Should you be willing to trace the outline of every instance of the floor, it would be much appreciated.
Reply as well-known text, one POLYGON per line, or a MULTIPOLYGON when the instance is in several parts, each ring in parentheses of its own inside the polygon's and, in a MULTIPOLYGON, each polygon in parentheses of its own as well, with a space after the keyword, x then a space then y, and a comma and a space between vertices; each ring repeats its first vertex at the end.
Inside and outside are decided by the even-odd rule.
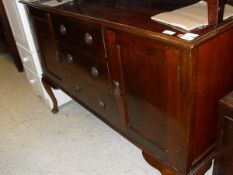
MULTIPOLYGON (((139 149, 107 126, 102 122, 75 102, 72 102, 60 108, 60 112, 56 115, 52 114, 42 100, 38 97, 34 95, 24 73, 18 73, 11 60, 7 55, 0 54, 0 174, 3 175, 161 175, 158 171, 147 164, 144 160, 139 149)), ((205 175, 211 175, 211 170, 205 175)))

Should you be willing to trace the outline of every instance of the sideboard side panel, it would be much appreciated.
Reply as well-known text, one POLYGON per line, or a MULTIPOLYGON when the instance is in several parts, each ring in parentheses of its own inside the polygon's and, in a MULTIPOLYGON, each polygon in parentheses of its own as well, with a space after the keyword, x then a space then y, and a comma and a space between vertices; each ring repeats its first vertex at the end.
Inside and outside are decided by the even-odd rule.
POLYGON ((216 140, 217 125, 218 117, 218 103, 219 99, 223 97, 233 89, 233 48, 232 50, 233 44, 232 42, 233 38, 233 28, 215 38, 200 46, 198 50, 197 80, 196 99, 196 108, 194 128, 193 147, 193 166, 200 161, 206 156, 214 149, 216 140))

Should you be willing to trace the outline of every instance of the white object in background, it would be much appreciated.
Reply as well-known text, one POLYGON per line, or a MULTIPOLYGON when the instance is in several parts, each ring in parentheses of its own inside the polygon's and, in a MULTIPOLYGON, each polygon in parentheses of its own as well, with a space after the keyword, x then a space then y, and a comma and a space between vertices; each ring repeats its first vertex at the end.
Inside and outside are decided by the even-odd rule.
MULTIPOLYGON (((39 59, 39 55, 37 51, 37 44, 35 41, 33 32, 31 28, 26 10, 24 5, 18 2, 20 0, 3 0, 4 7, 9 21, 18 50, 23 63, 24 67, 29 83, 31 84, 35 94, 41 96, 41 97, 52 110, 53 104, 50 98, 43 87, 42 82, 41 84, 42 70, 41 65, 39 59)), ((71 98, 61 91, 59 90, 54 90, 54 94, 56 97, 58 102, 58 106, 62 105, 72 100, 71 99, 71 98)))

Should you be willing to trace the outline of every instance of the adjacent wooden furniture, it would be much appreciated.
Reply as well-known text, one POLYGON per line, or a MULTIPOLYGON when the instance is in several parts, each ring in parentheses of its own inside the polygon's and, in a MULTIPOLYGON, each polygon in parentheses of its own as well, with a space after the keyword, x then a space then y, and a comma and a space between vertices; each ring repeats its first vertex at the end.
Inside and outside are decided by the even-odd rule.
POLYGON ((8 51, 11 56, 16 67, 19 72, 22 72, 23 70, 23 65, 18 52, 16 45, 11 29, 6 13, 3 5, 2 0, 0 0, 0 36, 2 41, 3 39, 6 44, 8 51))
POLYGON ((161 33, 166 29, 176 31, 179 35, 179 30, 151 21, 150 17, 165 10, 159 6, 142 6, 126 4, 121 4, 105 1, 84 0, 82 4, 78 1, 55 7, 44 6, 35 2, 26 2, 36 34, 42 56, 41 60, 44 70, 43 81, 47 90, 54 102, 53 112, 57 112, 56 100, 51 93, 51 87, 60 88, 78 102, 94 113, 113 128, 134 143, 143 150, 143 156, 150 164, 158 169, 165 175, 203 175, 210 166, 214 154, 217 130, 218 108, 218 100, 224 96, 233 89, 233 48, 233 20, 229 19, 221 23, 219 27, 210 25, 203 29, 199 29, 192 31, 201 35, 192 42, 184 41, 176 36, 169 36, 161 33))
POLYGON ((232 175, 233 173, 233 92, 229 94, 220 101, 220 116, 219 123, 218 142, 217 147, 216 156, 213 175, 232 175))

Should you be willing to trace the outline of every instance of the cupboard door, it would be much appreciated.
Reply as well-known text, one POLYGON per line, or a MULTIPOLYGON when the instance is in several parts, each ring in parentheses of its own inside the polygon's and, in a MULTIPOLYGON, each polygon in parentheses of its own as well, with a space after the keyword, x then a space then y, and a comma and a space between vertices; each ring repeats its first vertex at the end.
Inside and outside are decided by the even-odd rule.
POLYGON ((46 13, 47 12, 38 11, 34 9, 31 9, 30 14, 31 12, 32 19, 38 42, 41 56, 41 61, 43 65, 44 71, 44 73, 52 79, 57 82, 62 82, 63 79, 64 81, 64 71, 62 68, 62 60, 59 52, 57 48, 56 41, 54 36, 53 27, 52 29, 50 14, 46 13))
POLYGON ((180 129, 181 125, 179 117, 179 88, 179 67, 180 51, 172 48, 162 43, 134 35, 121 32, 108 31, 107 33, 109 45, 112 75, 115 82, 118 82, 120 93, 116 94, 119 104, 119 110, 124 117, 121 119, 127 135, 128 135, 145 149, 158 156, 167 163, 179 167, 177 162, 182 162, 183 158, 183 146, 180 141, 181 138, 185 138, 181 135, 180 129))

